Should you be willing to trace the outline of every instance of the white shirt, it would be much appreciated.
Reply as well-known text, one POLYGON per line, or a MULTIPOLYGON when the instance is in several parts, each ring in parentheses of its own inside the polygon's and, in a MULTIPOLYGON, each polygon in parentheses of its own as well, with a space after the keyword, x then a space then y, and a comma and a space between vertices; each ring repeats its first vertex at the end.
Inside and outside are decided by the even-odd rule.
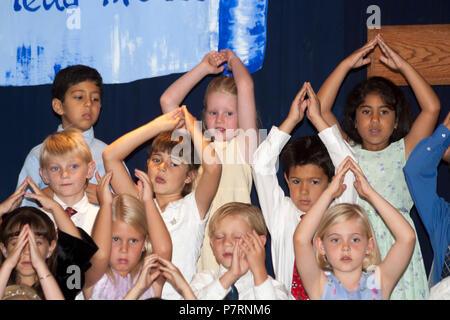
MULTIPOLYGON (((156 200, 155 203, 165 223, 172 240, 172 263, 176 265, 187 281, 191 280, 193 276, 197 271, 197 261, 199 257, 209 211, 203 220, 201 220, 195 197, 195 193, 192 192, 183 198, 169 203, 166 207, 164 212, 161 211, 156 200)), ((168 300, 179 300, 183 297, 173 288, 171 284, 166 281, 162 293, 162 298, 168 300)))
MULTIPOLYGON (((291 136, 274 126, 265 140, 260 145, 255 152, 253 160, 253 177, 263 215, 271 237, 271 249, 273 266, 276 279, 283 283, 290 292, 291 290, 295 258, 293 242, 293 235, 304 212, 300 211, 292 201, 290 197, 286 197, 283 190, 279 185, 277 175, 277 163, 280 152, 291 136)), ((336 125, 320 132, 319 137, 325 145, 336 169, 340 163, 348 154, 355 159, 352 149, 343 139, 336 125)), ((344 180, 347 187, 344 193, 333 203, 340 203, 345 202, 356 203, 358 195, 353 186, 354 177, 352 173, 348 172, 344 180)))
MULTIPOLYGON (((283 284, 274 279, 269 276, 262 284, 255 286, 252 272, 250 270, 238 279, 234 284, 239 294, 239 300, 287 300, 292 299, 283 284)), ((190 285, 198 299, 203 300, 223 300, 230 290, 230 288, 224 288, 220 282, 220 278, 224 273, 228 271, 224 266, 220 265, 219 273, 213 270, 205 270, 196 274, 192 280, 190 285)))
MULTIPOLYGON (((81 228, 90 235, 92 234, 92 230, 99 208, 98 206, 89 203, 87 195, 85 193, 82 199, 77 203, 71 207, 78 212, 72 216, 71 215, 71 219, 76 226, 81 228)), ((53 199, 62 206, 64 210, 68 207, 62 200, 58 198, 56 194, 54 194, 53 199)), ((53 215, 45 211, 52 220, 56 225, 53 215)))

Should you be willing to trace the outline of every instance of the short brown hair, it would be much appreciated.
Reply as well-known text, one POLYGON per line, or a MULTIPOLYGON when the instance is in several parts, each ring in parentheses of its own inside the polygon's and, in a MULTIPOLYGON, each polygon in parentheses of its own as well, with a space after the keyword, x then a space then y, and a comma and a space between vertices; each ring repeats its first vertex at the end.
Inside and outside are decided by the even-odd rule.
POLYGON ((221 221, 226 217, 230 215, 239 217, 245 220, 249 225, 253 229, 260 235, 267 235, 267 229, 264 218, 260 209, 253 205, 247 203, 237 202, 230 202, 218 208, 212 217, 209 223, 209 230, 208 228, 209 237, 212 237, 220 221, 221 221))

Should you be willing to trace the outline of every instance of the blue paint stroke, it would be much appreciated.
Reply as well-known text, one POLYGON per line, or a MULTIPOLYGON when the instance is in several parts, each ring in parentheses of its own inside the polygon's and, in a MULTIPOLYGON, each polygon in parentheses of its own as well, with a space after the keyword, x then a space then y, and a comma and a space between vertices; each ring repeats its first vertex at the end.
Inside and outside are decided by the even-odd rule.
MULTIPOLYGON (((266 20, 267 0, 220 0, 219 9, 219 37, 218 50, 225 49, 231 49, 236 53, 246 66, 251 74, 261 68, 264 60, 266 36, 266 20)), ((226 69, 223 73, 230 74, 226 69)))

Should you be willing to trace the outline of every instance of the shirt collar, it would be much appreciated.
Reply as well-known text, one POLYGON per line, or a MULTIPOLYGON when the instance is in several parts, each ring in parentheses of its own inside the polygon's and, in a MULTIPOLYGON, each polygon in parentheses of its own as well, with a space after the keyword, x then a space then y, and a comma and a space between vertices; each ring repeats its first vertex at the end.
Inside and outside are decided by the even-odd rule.
MULTIPOLYGON (((86 210, 84 208, 89 205, 88 197, 87 196, 85 192, 84 195, 82 199, 77 203, 75 205, 71 206, 72 208, 79 212, 86 212, 86 210)), ((68 207, 67 204, 65 204, 54 192, 53 199, 62 206, 64 210, 68 207)))
MULTIPOLYGON (((83 132, 82 133, 82 134, 84 138, 88 144, 90 146, 91 146, 93 142, 95 137, 94 135, 94 131, 93 127, 90 127, 89 129, 83 132)), ((58 133, 59 132, 64 130, 62 126, 62 124, 60 124, 57 129, 58 133)))

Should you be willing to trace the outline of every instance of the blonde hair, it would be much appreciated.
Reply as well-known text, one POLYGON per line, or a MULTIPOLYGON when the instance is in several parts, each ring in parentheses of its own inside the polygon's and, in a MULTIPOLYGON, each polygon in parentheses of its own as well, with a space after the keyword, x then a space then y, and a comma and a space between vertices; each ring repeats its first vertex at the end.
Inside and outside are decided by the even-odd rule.
POLYGON ((45 168, 50 158, 54 157, 69 156, 77 156, 82 158, 87 164, 93 160, 90 148, 79 129, 71 128, 58 132, 52 134, 45 139, 40 152, 40 167, 45 168))
POLYGON ((207 99, 209 95, 213 92, 219 92, 229 94, 235 96, 237 96, 238 93, 236 84, 234 78, 228 76, 220 75, 211 80, 206 89, 204 99, 204 107, 207 108, 207 99))
MULTIPOLYGON (((145 208, 142 202, 134 196, 127 194, 119 194, 114 197, 112 204, 112 222, 119 221, 119 220, 131 226, 144 235, 145 235, 145 252, 141 255, 140 259, 134 268, 130 272, 133 278, 140 268, 146 255, 150 254, 152 252, 151 245, 149 240, 145 208)), ((107 274, 113 279, 112 273, 108 269, 107 274)))
MULTIPOLYGON (((342 203, 344 204, 338 204, 328 209, 324 214, 320 222, 315 235, 315 239, 319 238, 323 241, 325 233, 333 226, 339 223, 351 220, 352 219, 356 219, 364 229, 368 239, 373 238, 373 248, 369 254, 364 259, 362 269, 365 271, 370 271, 381 262, 380 254, 373 229, 366 213, 362 207, 354 204, 342 203)), ((320 254, 320 253, 315 246, 316 259, 320 268, 324 270, 332 271, 332 267, 327 260, 325 255, 320 254)))
POLYGON ((267 235, 267 228, 262 214, 260 209, 253 205, 247 203, 235 202, 231 202, 222 206, 216 210, 209 223, 209 237, 213 237, 213 235, 218 225, 225 217, 230 216, 236 216, 241 218, 247 222, 251 228, 255 230, 258 235, 267 235))

